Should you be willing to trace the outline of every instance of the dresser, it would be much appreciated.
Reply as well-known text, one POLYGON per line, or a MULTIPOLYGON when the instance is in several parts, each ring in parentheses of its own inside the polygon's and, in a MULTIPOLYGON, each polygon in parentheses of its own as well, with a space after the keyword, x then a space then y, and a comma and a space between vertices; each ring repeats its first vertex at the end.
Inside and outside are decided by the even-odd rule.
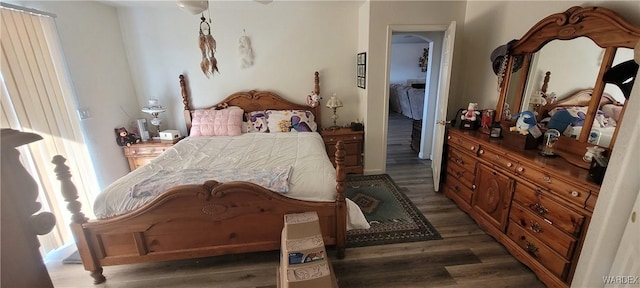
POLYGON ((336 129, 329 129, 321 130, 320 133, 323 139, 328 156, 335 167, 335 156, 336 148, 335 146, 338 141, 343 141, 345 148, 346 155, 345 158, 345 169, 347 174, 363 174, 363 156, 362 158, 363 147, 364 131, 354 131, 349 128, 338 128, 336 129))
POLYGON ((514 257, 532 269, 548 287, 569 287, 579 258, 580 252, 598 195, 600 187, 587 180, 588 170, 571 165, 561 158, 548 158, 539 156, 537 150, 518 150, 510 148, 500 139, 491 139, 487 135, 474 131, 464 131, 451 127, 447 131, 446 160, 446 172, 443 193, 467 213, 490 235, 505 246, 514 257))
POLYGON ((131 171, 135 170, 135 169, 146 164, 155 158, 163 152, 177 143, 181 139, 176 139, 174 140, 151 140, 123 147, 125 156, 127 158, 131 171))

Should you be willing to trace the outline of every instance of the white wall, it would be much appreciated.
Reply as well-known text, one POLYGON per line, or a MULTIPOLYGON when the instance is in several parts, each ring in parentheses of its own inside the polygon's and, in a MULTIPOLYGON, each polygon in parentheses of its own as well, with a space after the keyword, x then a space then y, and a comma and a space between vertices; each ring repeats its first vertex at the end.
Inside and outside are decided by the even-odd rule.
MULTIPOLYGON (((320 71, 321 94, 325 102, 334 92, 343 101, 344 107, 338 110, 339 124, 350 123, 360 116, 358 112, 359 102, 355 80, 356 70, 355 56, 358 51, 358 9, 360 4, 356 2, 309 2, 275 1, 266 5, 252 1, 233 2, 229 1, 213 1, 211 5, 212 33, 217 41, 217 57, 220 73, 207 80, 200 68, 201 55, 198 45, 199 15, 192 15, 178 8, 175 3, 157 2, 146 2, 144 6, 127 7, 119 8, 120 21, 138 97, 138 104, 142 105, 150 98, 156 98, 169 107, 168 111, 160 115, 163 120, 162 129, 179 129, 186 133, 183 116, 183 107, 178 82, 178 74, 185 74, 191 91, 192 107, 207 107, 216 103, 234 92, 254 89, 274 91, 292 102, 304 103, 306 97, 314 88, 313 71, 320 71), (255 55, 255 65, 247 69, 240 69, 237 47, 238 39, 244 33, 250 37, 255 55)), ((323 116, 323 124, 328 127, 332 119, 323 116)))
POLYGON ((116 145, 114 128, 124 126, 128 127, 131 120, 135 119, 139 110, 128 61, 126 56, 116 8, 91 1, 46 1, 38 2, 25 1, 16 4, 48 12, 58 15, 55 19, 75 93, 77 107, 90 110, 91 118, 81 121, 86 143, 93 162, 100 190, 130 171, 121 147, 116 145))
POLYGON ((418 60, 422 55, 424 49, 429 47, 429 43, 425 41, 424 43, 393 43, 391 51, 391 66, 390 83, 406 84, 408 79, 426 79, 426 71, 422 73, 418 60))
MULTIPOLYGON (((386 130, 384 117, 374 117, 378 115, 387 115, 388 111, 388 81, 385 76, 389 68, 386 63, 387 45, 387 32, 390 25, 441 25, 448 26, 453 20, 463 24, 466 3, 461 1, 371 1, 370 6, 370 12, 368 70, 368 84, 366 94, 366 104, 364 108, 366 112, 365 135, 365 173, 374 174, 383 172, 386 164, 380 155, 384 155, 386 150, 386 130)), ((455 97, 462 89, 462 79, 457 67, 461 66, 462 57, 457 56, 463 53, 462 45, 456 44, 452 77, 451 94, 455 97)), ((462 33, 464 25, 459 24, 457 33, 462 33)))

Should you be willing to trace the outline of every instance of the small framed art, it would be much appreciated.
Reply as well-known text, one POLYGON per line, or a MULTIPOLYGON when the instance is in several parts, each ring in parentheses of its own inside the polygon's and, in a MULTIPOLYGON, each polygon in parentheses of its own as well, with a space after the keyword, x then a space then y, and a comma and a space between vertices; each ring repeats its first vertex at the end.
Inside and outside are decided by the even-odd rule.
POLYGON ((366 81, 366 52, 362 52, 357 54, 357 87, 364 89, 365 89, 366 81))

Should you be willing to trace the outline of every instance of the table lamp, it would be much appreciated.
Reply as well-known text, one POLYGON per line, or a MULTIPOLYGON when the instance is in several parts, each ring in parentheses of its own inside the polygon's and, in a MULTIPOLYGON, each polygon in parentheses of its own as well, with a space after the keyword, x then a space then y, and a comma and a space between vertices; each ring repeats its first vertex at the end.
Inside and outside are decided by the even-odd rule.
POLYGON ((142 107, 142 112, 148 113, 152 115, 153 119, 151 120, 151 124, 155 126, 156 126, 156 136, 159 137, 160 128, 161 120, 162 119, 158 118, 158 114, 166 111, 166 106, 165 106, 158 104, 158 100, 156 99, 150 99, 147 105, 142 107))
POLYGON ((331 109, 333 110, 333 114, 331 118, 333 119, 333 126, 329 127, 331 129, 336 129, 340 127, 336 124, 336 122, 338 117, 336 113, 337 108, 343 107, 343 103, 337 98, 335 92, 328 101, 327 100, 326 107, 331 109))

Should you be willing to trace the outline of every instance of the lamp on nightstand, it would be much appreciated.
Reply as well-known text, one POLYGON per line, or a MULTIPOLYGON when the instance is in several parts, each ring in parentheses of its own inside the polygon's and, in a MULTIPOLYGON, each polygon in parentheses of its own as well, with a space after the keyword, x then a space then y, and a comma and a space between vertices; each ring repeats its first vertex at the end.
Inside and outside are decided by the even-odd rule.
POLYGON ((340 127, 336 124, 338 117, 336 113, 337 108, 343 107, 343 105, 342 101, 337 98, 335 92, 328 101, 327 100, 326 107, 331 109, 333 110, 333 114, 331 118, 333 119, 333 126, 329 127, 331 129, 335 129, 340 127))
POLYGON ((155 126, 156 126, 157 131, 156 132, 156 136, 159 137, 160 128, 161 120, 162 119, 158 118, 158 114, 166 111, 166 106, 165 106, 158 104, 158 100, 156 99, 150 99, 147 105, 142 107, 142 112, 148 113, 152 115, 153 119, 151 120, 151 124, 155 126))

